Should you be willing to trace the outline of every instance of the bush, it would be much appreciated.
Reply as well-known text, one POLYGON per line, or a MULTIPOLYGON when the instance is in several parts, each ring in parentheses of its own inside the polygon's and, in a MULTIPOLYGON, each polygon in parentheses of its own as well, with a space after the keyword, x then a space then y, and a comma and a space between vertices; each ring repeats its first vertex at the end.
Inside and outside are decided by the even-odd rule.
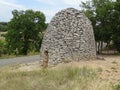
POLYGON ((6 46, 6 42, 4 40, 0 40, 0 57, 2 54, 6 54, 7 52, 6 46))
POLYGON ((114 90, 120 90, 120 84, 114 86, 114 90))

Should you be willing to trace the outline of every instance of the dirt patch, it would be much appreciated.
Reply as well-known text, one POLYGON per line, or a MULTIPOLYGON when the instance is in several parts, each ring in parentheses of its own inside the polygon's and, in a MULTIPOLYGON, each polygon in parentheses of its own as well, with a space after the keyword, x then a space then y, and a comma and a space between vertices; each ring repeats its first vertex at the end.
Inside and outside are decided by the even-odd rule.
POLYGON ((27 71, 40 70, 42 67, 38 61, 37 61, 33 63, 21 64, 19 68, 18 69, 18 70, 23 71, 27 71))
MULTIPOLYGON (((100 79, 108 80, 110 83, 115 84, 119 82, 120 82, 120 56, 101 56, 104 57, 105 60, 99 60, 95 59, 97 60, 82 61, 77 62, 63 63, 59 64, 56 66, 49 66, 48 68, 54 69, 58 69, 59 68, 68 66, 73 67, 87 67, 95 69, 97 68, 99 71, 98 75, 102 78, 100 79)), ((40 62, 36 62, 32 63, 24 64, 20 65, 20 66, 17 70, 23 71, 27 71, 38 70, 42 69, 42 66, 38 63, 40 62)))

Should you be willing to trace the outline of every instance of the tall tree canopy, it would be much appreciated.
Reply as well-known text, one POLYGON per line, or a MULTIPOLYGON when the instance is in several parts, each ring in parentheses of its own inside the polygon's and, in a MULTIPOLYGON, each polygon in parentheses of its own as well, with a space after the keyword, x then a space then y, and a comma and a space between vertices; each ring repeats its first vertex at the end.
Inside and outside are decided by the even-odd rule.
POLYGON ((111 0, 92 0, 90 1, 85 2, 87 3, 82 2, 81 6, 83 9, 83 10, 88 17, 92 22, 93 27, 94 31, 95 38, 96 42, 100 43, 99 44, 98 46, 96 45, 98 49, 98 54, 100 50, 100 49, 99 45, 100 46, 101 43, 101 49, 102 47, 102 43, 104 42, 108 44, 106 45, 109 45, 112 38, 113 33, 112 33, 114 28, 113 25, 113 20, 114 6, 114 2, 111 0))
POLYGON ((9 23, 8 28, 9 26, 8 34, 7 32, 6 39, 9 50, 13 51, 17 51, 20 54, 24 54, 25 56, 28 52, 29 51, 34 49, 35 50, 39 50, 40 46, 40 38, 39 33, 43 31, 43 29, 44 31, 46 27, 45 20, 45 16, 42 12, 38 11, 29 10, 23 11, 14 10, 13 12, 12 10, 13 17, 9 23))
POLYGON ((114 16, 113 21, 114 21, 113 24, 114 28, 112 40, 113 40, 113 43, 115 47, 119 52, 120 54, 120 0, 115 0, 117 1, 113 4, 115 5, 114 10, 114 14, 113 18, 114 16))

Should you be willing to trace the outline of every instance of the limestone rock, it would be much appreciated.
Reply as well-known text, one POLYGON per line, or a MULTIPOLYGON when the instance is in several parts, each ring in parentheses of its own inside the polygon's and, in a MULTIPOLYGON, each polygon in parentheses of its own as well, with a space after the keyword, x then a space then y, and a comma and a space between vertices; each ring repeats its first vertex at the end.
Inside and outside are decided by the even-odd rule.
POLYGON ((49 58, 49 63, 53 64, 57 64, 63 62, 65 61, 63 60, 76 60, 76 61, 94 58, 96 58, 95 42, 94 38, 93 29, 90 21, 83 13, 76 9, 72 8, 68 8, 63 10, 62 10, 59 12, 54 16, 49 24, 44 36, 43 39, 41 47, 41 57, 44 57, 44 50, 46 49, 48 50, 49 58))

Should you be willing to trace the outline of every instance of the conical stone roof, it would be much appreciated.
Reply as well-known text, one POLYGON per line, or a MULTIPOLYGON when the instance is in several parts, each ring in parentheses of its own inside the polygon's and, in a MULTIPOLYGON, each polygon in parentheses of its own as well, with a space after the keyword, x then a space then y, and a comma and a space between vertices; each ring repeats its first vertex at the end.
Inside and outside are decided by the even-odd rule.
POLYGON ((59 12, 54 16, 49 24, 44 36, 43 39, 41 47, 41 56, 43 59, 44 55, 44 51, 47 49, 49 53, 49 63, 53 64, 57 64, 63 62, 67 60, 77 60, 75 61, 83 60, 87 60, 93 58, 97 57, 96 56, 95 41, 94 37, 93 30, 90 20, 84 14, 78 10, 73 8, 68 8, 63 10, 62 10, 59 12))

